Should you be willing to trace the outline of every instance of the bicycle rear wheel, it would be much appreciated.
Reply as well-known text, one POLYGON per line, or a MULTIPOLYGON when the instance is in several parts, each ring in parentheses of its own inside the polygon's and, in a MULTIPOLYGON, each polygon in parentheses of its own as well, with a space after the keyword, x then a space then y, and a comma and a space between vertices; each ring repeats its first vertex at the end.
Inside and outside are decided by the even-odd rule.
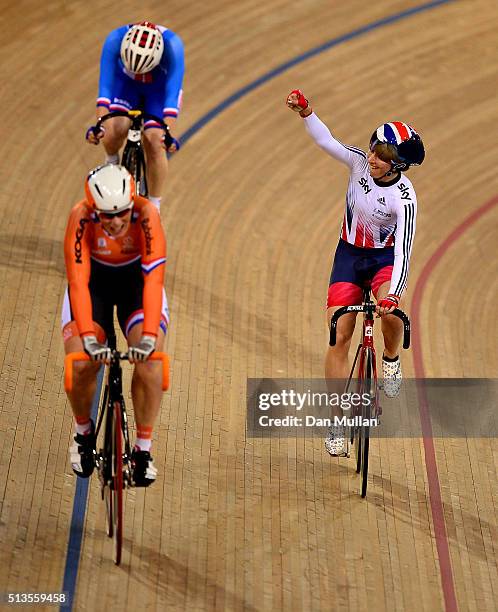
POLYGON ((123 532, 123 446, 121 409, 121 405, 118 400, 113 403, 113 469, 111 489, 111 501, 110 505, 112 520, 112 527, 114 542, 114 561, 117 566, 121 561, 123 532))
POLYGON ((105 504, 106 533, 111 539, 113 536, 113 523, 112 516, 113 512, 111 491, 109 486, 112 473, 111 467, 112 463, 112 417, 111 408, 108 404, 109 394, 109 386, 107 377, 102 394, 99 412, 99 418, 97 426, 97 436, 104 420, 104 432, 103 447, 99 452, 99 461, 98 466, 101 489, 101 497, 105 504))

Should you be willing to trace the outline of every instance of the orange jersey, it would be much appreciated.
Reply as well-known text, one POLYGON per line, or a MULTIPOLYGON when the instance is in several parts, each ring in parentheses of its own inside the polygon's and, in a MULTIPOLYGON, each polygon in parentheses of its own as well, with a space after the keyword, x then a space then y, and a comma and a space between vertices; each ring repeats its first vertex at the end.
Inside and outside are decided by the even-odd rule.
POLYGON ((94 334, 91 298, 89 288, 91 268, 91 259, 110 267, 121 267, 140 259, 144 278, 143 299, 144 316, 143 333, 157 335, 161 314, 164 277, 164 266, 166 259, 166 241, 158 210, 146 199, 136 195, 130 224, 125 234, 115 239, 105 232, 98 217, 84 199, 73 207, 67 225, 64 243, 65 263, 69 286, 71 307, 80 335, 94 334))

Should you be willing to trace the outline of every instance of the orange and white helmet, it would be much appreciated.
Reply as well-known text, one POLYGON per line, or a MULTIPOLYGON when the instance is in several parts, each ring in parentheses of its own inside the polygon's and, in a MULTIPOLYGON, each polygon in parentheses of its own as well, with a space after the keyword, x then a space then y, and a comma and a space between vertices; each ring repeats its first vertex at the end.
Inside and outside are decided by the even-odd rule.
POLYGON ((141 74, 149 72, 159 64, 164 50, 164 44, 162 34, 155 24, 145 21, 138 24, 132 25, 124 36, 122 40, 120 52, 122 61, 126 69, 131 72, 137 74, 141 74))
POLYGON ((134 203, 135 189, 135 183, 133 178, 127 169, 122 166, 113 164, 105 164, 94 169, 89 173, 85 183, 85 190, 88 203, 98 212, 110 214, 116 214, 126 210, 132 207, 134 203))

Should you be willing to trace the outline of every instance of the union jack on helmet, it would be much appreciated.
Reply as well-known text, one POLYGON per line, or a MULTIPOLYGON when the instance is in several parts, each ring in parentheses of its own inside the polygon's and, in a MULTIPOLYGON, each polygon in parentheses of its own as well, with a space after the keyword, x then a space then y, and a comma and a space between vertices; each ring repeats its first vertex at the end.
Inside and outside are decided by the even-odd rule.
POLYGON ((420 165, 424 161, 425 155, 424 146, 420 136, 410 125, 395 120, 394 122, 386 123, 378 127, 370 139, 370 150, 377 144, 386 144, 391 145, 396 154, 396 159, 391 162, 392 168, 396 170, 406 170, 412 165, 420 165))

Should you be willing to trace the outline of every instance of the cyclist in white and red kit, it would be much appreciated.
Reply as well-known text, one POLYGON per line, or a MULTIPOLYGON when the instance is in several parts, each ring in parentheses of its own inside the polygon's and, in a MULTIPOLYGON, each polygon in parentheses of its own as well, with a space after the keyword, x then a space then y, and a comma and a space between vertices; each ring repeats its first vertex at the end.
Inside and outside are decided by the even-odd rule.
MULTIPOLYGON (((329 129, 317 116, 300 90, 293 90, 287 98, 287 105, 304 119, 305 127, 310 136, 325 152, 349 167, 350 173, 344 217, 329 284, 327 304, 327 318, 329 326, 333 313, 342 306, 361 304, 363 295, 362 288, 369 284, 377 301, 377 313, 382 319, 381 326, 385 344, 382 360, 384 390, 387 396, 394 397, 399 393, 402 376, 399 354, 399 347, 402 335, 402 323, 397 317, 388 315, 400 304, 407 285, 409 265, 416 225, 417 201, 412 182, 402 173, 412 165, 420 165, 426 157, 422 140, 415 130, 408 124, 396 121, 381 125, 372 135, 367 153, 355 147, 345 145, 333 137, 329 129)), ((349 373, 348 354, 356 320, 356 313, 348 313, 338 321, 336 346, 328 348, 325 363, 325 377, 329 379, 347 378, 349 373)), ((344 455, 345 432, 343 427, 335 426, 330 429, 325 448, 333 455, 344 455)))

